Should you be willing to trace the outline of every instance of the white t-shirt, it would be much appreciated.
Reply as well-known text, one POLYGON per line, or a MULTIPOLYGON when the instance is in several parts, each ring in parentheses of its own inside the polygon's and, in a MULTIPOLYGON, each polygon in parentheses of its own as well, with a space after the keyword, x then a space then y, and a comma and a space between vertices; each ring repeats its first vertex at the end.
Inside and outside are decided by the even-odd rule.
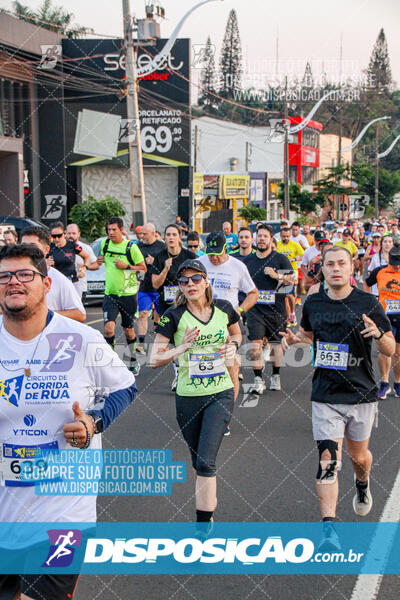
POLYGON ((298 243, 305 249, 309 248, 309 243, 306 237, 302 234, 295 236, 292 234, 290 238, 292 240, 298 243))
MULTIPOLYGON (((78 243, 82 248, 85 251, 89 254, 90 263, 96 262, 97 258, 92 249, 90 245, 89 245, 80 241, 78 243)), ((81 293, 87 292, 87 273, 85 276, 79 279, 81 293)), ((84 260, 78 255, 76 255, 75 264, 76 262, 77 272, 78 272, 79 267, 84 264, 84 260)))
POLYGON ((308 267, 312 259, 320 254, 320 250, 318 250, 315 244, 314 245, 306 249, 302 257, 302 260, 301 265, 308 267))
MULTIPOLYGON (((388 263, 383 259, 382 255, 378 252, 378 253, 374 254, 368 267, 368 274, 372 272, 375 269, 382 266, 386 266, 388 263)), ((374 284, 371 288, 371 293, 375 295, 375 296, 379 296, 379 293, 377 284, 374 284)))
MULTIPOLYGON (((96 521, 96 496, 47 496, 35 494, 35 485, 22 486, 17 474, 12 475, 11 462, 17 461, 40 448, 71 448, 65 440, 62 430, 64 424, 75 420, 71 405, 78 400, 81 408, 85 410, 93 406, 93 393, 95 389, 107 394, 130 387, 135 381, 134 377, 107 343, 99 332, 90 327, 54 313, 50 321, 41 334, 32 340, 22 341, 12 336, 5 330, 2 317, 0 317, 0 337, 2 352, 0 363, 0 381, 2 393, 0 397, 0 440, 2 461, 0 465, 1 482, 0 489, 0 522, 58 522, 62 521, 91 522, 96 521), (5 480, 15 485, 5 485, 5 480), (29 366, 30 374, 24 371, 29 366)), ((92 437, 90 448, 101 448, 101 434, 92 437)))
POLYGON ((50 290, 46 296, 47 305, 50 310, 55 311, 61 311, 75 309, 79 309, 84 315, 86 313, 80 297, 76 291, 72 282, 59 271, 51 266, 48 271, 48 274, 52 281, 50 290))
POLYGON ((239 307, 238 296, 238 292, 241 291, 247 294, 256 288, 255 284, 251 278, 247 268, 241 261, 229 255, 228 260, 223 264, 216 266, 211 263, 208 256, 204 255, 198 259, 206 268, 208 276, 211 282, 214 297, 220 299, 228 300, 232 304, 235 309, 239 307))

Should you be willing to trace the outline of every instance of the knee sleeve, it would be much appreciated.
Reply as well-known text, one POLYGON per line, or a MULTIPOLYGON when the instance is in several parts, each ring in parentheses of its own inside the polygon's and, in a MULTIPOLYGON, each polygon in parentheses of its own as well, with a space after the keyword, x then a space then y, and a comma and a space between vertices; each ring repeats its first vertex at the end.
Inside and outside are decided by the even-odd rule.
POLYGON ((319 484, 332 484, 336 482, 337 476, 337 471, 341 469, 341 461, 337 460, 338 443, 332 440, 318 440, 317 444, 319 452, 319 464, 316 478, 319 484), (327 449, 330 455, 330 460, 322 459, 322 455, 327 449))

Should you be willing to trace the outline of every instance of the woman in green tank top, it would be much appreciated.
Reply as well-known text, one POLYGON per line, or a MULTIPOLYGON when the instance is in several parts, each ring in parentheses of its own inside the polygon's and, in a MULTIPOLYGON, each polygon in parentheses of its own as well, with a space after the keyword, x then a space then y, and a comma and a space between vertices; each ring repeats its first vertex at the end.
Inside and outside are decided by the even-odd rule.
POLYGON ((217 505, 216 486, 216 457, 233 410, 233 386, 228 367, 233 364, 241 339, 238 314, 228 301, 213 299, 211 285, 204 266, 199 260, 186 260, 181 266, 177 274, 179 287, 174 306, 168 309, 161 318, 156 329, 157 336, 153 347, 150 364, 154 368, 164 366, 178 358, 179 365, 176 398, 176 415, 179 426, 190 451, 196 479, 196 518, 200 535, 207 535, 212 527, 213 513, 217 505), (173 343, 174 349, 168 349, 168 343, 173 343))

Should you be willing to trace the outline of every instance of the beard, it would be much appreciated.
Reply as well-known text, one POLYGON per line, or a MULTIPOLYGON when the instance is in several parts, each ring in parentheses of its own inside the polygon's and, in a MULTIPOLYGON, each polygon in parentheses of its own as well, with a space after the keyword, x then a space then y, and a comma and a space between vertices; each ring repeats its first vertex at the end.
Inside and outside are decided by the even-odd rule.
POLYGON ((10 307, 6 305, 5 301, 0 305, 1 311, 2 309, 3 316, 12 321, 21 322, 25 321, 29 319, 36 313, 38 309, 42 304, 45 297, 44 292, 40 299, 32 306, 22 306, 10 307))
POLYGON ((268 251, 271 247, 270 243, 269 245, 265 245, 265 247, 260 247, 257 243, 257 250, 260 252, 268 251))

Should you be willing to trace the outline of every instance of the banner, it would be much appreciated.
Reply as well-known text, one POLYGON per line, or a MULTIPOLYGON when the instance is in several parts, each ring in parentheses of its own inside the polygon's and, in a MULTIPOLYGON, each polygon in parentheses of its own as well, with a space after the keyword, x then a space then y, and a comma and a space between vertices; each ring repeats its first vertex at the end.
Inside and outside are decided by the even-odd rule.
POLYGON ((221 199, 248 198, 249 194, 250 176, 246 175, 221 175, 220 178, 219 196, 221 199))
POLYGON ((193 184, 193 189, 194 197, 197 201, 198 200, 202 199, 204 194, 204 177, 202 173, 194 173, 193 184))

